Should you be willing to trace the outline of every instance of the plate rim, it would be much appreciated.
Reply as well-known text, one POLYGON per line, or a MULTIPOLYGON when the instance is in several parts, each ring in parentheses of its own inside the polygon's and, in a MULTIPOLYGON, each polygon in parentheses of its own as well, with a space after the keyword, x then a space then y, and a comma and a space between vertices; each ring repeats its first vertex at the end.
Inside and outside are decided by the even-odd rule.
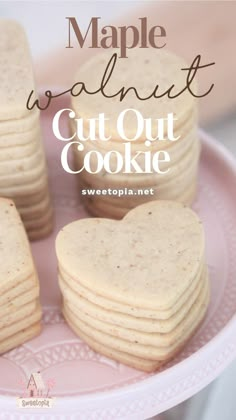
MULTIPOLYGON (((69 418, 68 415, 72 415, 77 419, 76 412, 80 417, 86 413, 93 413, 97 412, 98 417, 112 409, 114 418, 116 410, 118 411, 121 404, 126 406, 134 404, 134 400, 139 399, 140 405, 140 410, 133 410, 127 418, 132 419, 138 418, 140 420, 140 415, 148 412, 148 417, 158 414, 182 402, 202 389, 215 379, 229 364, 236 356, 236 316, 235 314, 218 333, 204 345, 194 353, 172 366, 150 377, 139 380, 133 384, 129 384, 113 389, 105 391, 97 391, 87 394, 71 396, 62 396, 58 397, 54 408, 47 414, 40 409, 36 410, 28 409, 24 411, 24 418, 32 418, 32 412, 35 418, 53 418, 54 414, 60 415, 60 419, 64 415, 61 411, 66 402, 66 413, 64 418, 69 418), (155 387, 160 377, 162 382, 168 380, 168 377, 178 378, 178 384, 184 381, 183 368, 184 364, 184 370, 189 370, 189 374, 185 378, 192 377, 198 373, 203 369, 204 361, 204 356, 206 353, 214 355, 211 360, 212 367, 203 380, 199 379, 191 388, 184 390, 177 395, 173 393, 171 407, 169 401, 158 402, 158 398, 155 406, 145 407, 145 403, 141 409, 141 401, 148 401, 148 396, 155 391, 155 387), (212 366, 221 358, 221 362, 217 368, 212 366), (128 398, 133 394, 133 402, 128 398), (106 399, 106 407, 102 404, 106 399)), ((204 131, 200 129, 199 131, 200 137, 203 147, 207 148, 209 152, 213 151, 230 168, 236 183, 236 160, 232 153, 222 144, 204 131)), ((15 419, 19 419, 22 415, 22 411, 16 411, 17 406, 11 406, 15 397, 0 394, 0 409, 1 407, 0 419, 7 415, 16 415, 15 419)), ((177 383, 174 379, 171 386, 170 383, 166 388, 174 387, 177 383)), ((157 395, 161 390, 156 390, 157 395)), ((86 420, 90 418, 86 416, 86 420)))

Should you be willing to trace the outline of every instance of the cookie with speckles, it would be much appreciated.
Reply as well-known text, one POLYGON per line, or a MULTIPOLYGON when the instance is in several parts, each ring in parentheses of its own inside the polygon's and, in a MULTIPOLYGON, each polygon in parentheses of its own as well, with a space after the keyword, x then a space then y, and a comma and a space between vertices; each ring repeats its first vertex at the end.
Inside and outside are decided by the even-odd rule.
MULTIPOLYGON (((16 188, 23 189, 25 184, 30 185, 35 182, 39 179, 44 177, 45 169, 45 164, 44 160, 40 159, 35 166, 30 169, 26 170, 24 168, 24 164, 20 165, 12 172, 10 168, 4 171, 4 175, 0 175, 0 194, 2 194, 2 190, 5 190, 13 188, 18 189, 16 188)), ((0 166, 4 166, 4 169, 9 166, 1 161, 0 166)))
MULTIPOLYGON (((0 278, 0 296, 7 290, 10 290, 13 286, 20 283, 31 276, 35 277, 36 275, 35 268, 29 244, 25 230, 19 215, 12 201, 4 198, 0 198, 0 222, 1 226, 0 233, 0 253, 1 257, 0 278)), ((32 286, 34 282, 32 278, 32 286)))
POLYGON ((29 327, 33 324, 40 322, 42 316, 42 312, 40 304, 38 302, 33 310, 30 315, 18 320, 16 320, 16 322, 10 324, 10 325, 0 328, 0 352, 1 350, 1 342, 2 342, 7 338, 19 332, 20 331, 29 327))
POLYGON ((177 326, 168 333, 160 332, 152 332, 140 331, 139 324, 140 319, 136 322, 135 329, 127 328, 125 324, 121 325, 114 325, 113 323, 100 320, 97 315, 93 316, 89 315, 86 311, 76 310, 75 306, 68 301, 64 301, 64 307, 70 309, 77 318, 87 324, 90 328, 94 328, 100 331, 108 334, 112 336, 117 337, 132 343, 138 343, 162 348, 166 350, 170 347, 180 345, 184 335, 190 331, 193 323, 198 319, 198 315, 201 311, 201 307, 205 300, 208 288, 208 279, 205 273, 202 283, 203 283, 199 294, 196 297, 190 308, 180 322, 176 325, 177 326))
MULTIPOLYGON (((0 133, 0 161, 4 160, 8 160, 8 155, 10 155, 10 159, 19 159, 21 154, 24 158, 25 157, 34 153, 41 145, 41 131, 39 121, 39 114, 38 119, 35 123, 35 126, 30 131, 13 133, 0 133)), ((4 122, 0 121, 0 126, 4 122)))
MULTIPOLYGON (((138 196, 134 198, 126 197, 120 200, 116 197, 110 195, 105 198, 102 194, 84 199, 85 207, 92 215, 119 219, 125 215, 130 209, 150 200, 176 200, 188 205, 192 204, 195 194, 183 194, 196 182, 200 152, 200 144, 197 119, 198 114, 196 97, 186 89, 186 75, 182 69, 187 67, 186 63, 179 57, 167 50, 131 49, 126 59, 118 58, 114 66, 111 76, 104 87, 106 94, 98 92, 93 97, 83 92, 76 96, 76 84, 72 96, 71 103, 75 116, 69 115, 69 126, 71 137, 76 142, 73 146, 74 164, 78 174, 80 192, 84 189, 123 189, 128 187, 133 190, 148 188, 154 188, 156 195, 138 196), (164 173, 154 173, 151 169, 147 169, 147 163, 153 159, 157 151, 167 151, 170 159, 160 161, 163 156, 160 153, 159 166, 161 171, 170 170, 164 173), (105 139, 103 141, 97 126, 91 136, 90 125, 91 119, 97 117, 102 111, 105 116, 105 139), (124 156, 130 156, 138 166, 139 173, 124 173, 124 156), (109 152, 109 171, 103 168, 98 172, 98 156, 104 158, 109 152), (173 138, 166 120, 169 113, 174 116, 173 138), (89 155, 90 172, 81 169, 84 165, 85 156, 89 155), (86 141, 82 140, 77 122, 83 118, 83 137, 86 141), (122 124, 118 125, 118 120, 125 109, 127 112, 122 124), (144 121, 143 127, 138 126, 137 111, 144 121), (119 94, 127 89, 126 94, 121 98, 119 94), (120 126, 122 126, 124 135, 121 134, 120 126), (167 95, 171 89, 171 97, 167 95), (123 156, 123 169, 121 160, 123 156), (83 145, 83 151, 79 146, 83 145), (149 100, 140 100, 145 98, 149 100)), ((94 56, 79 68, 75 76, 75 83, 82 81, 91 92, 97 91, 108 63, 112 56, 118 50, 113 49, 94 56)), ((193 92, 197 92, 196 82, 193 80, 193 92)))
MULTIPOLYGON (((166 95, 158 98, 152 97, 147 100, 139 100, 131 89, 121 102, 119 95, 114 96, 114 92, 118 92, 123 86, 127 89, 132 86, 136 88, 142 98, 148 97, 153 91, 156 85, 161 86, 158 90, 159 93, 167 91, 171 85, 175 85, 174 92, 180 92, 186 85, 186 74, 181 69, 187 67, 186 63, 179 57, 165 49, 160 50, 152 49, 141 49, 135 48, 129 51, 127 58, 117 60, 113 74, 106 86, 105 90, 107 95, 113 95, 112 98, 105 97, 100 91, 92 97, 83 92, 78 96, 73 95, 72 100, 72 107, 77 117, 85 118, 85 124, 87 119, 96 117, 102 111, 107 119, 106 124, 106 133, 114 139, 119 139, 117 128, 117 119, 121 112, 127 109, 134 109, 138 111, 142 114, 143 118, 152 119, 151 130, 156 133, 157 118, 166 118, 169 113, 173 113, 176 119, 175 124, 176 129, 182 126, 187 116, 195 111, 196 99, 187 90, 180 95, 171 99, 166 95)), ((110 49, 93 57, 80 67, 75 75, 75 82, 83 81, 90 91, 97 90, 107 65, 112 55, 119 51, 110 49)), ((131 112, 125 117, 125 133, 128 138, 134 138, 136 134, 137 116, 131 112)), ((145 132, 135 141, 142 142, 146 140, 145 132)), ((196 85, 194 81, 192 88, 196 93, 196 85)))
POLYGON ((20 282, 13 286, 8 290, 0 296, 0 317, 4 316, 5 314, 9 312, 18 310, 21 306, 27 304, 33 300, 37 299, 39 295, 39 284, 38 279, 33 273, 30 277, 25 280, 20 282))
MULTIPOLYGON (((39 171, 40 166, 43 165, 45 168, 45 158, 43 148, 41 143, 36 138, 34 143, 37 145, 37 149, 32 152, 29 156, 25 156, 17 157, 12 154, 11 159, 4 160, 0 160, 0 180, 4 182, 3 186, 6 187, 8 186, 8 179, 6 179, 7 174, 11 180, 16 178, 17 176, 22 177, 22 182, 24 182, 24 176, 29 172, 31 176, 34 181, 33 171, 35 170, 39 171)), ((15 181, 14 181, 13 185, 19 184, 15 181)), ((2 149, 0 148, 0 154, 2 149)), ((27 183, 27 178, 25 180, 27 183)), ((1 181, 0 185, 2 185, 1 181)))
POLYGON ((23 158, 27 158, 32 155, 36 153, 41 146, 41 137, 39 128, 36 124, 36 129, 29 132, 13 134, 6 134, 0 135, 0 162, 5 161, 17 160, 23 158), (22 142, 17 143, 17 139, 22 140, 22 142))
POLYGON ((30 112, 29 110, 26 116, 18 119, 8 120, 0 120, 0 146, 3 147, 26 145, 29 138, 32 138, 31 134, 37 127, 39 121, 40 113, 37 107, 32 110, 30 112), (10 141, 6 143, 4 137, 10 135, 8 134, 12 135, 6 138, 10 141), (29 133, 28 139, 26 138, 29 133), (25 133, 27 135, 24 137, 25 133), (12 136, 12 139, 9 138, 12 136), (14 140, 17 139, 17 141, 14 140))
MULTIPOLYGON (((131 209, 127 207, 124 207, 111 204, 104 201, 100 202, 96 201, 96 202, 88 197, 83 197, 83 201, 89 213, 96 217, 98 217, 121 220, 131 209)), ((197 181, 195 178, 191 183, 179 197, 175 197, 176 202, 182 203, 184 205, 190 206, 193 201, 196 194, 197 188, 197 181)), ((161 194, 156 197, 154 196, 154 201, 158 200, 163 200, 164 198, 161 194)), ((134 206, 135 208, 138 204, 136 201, 134 206)), ((153 201, 153 200, 147 200, 147 202, 153 201)))
POLYGON ((51 206, 50 206, 39 216, 41 217, 35 217, 27 218, 29 217, 24 217, 24 215, 21 216, 24 223, 24 225, 27 231, 27 234, 30 240, 34 240, 44 238, 42 237, 46 236, 52 231, 53 227, 53 210, 51 206))
POLYGON ((39 323, 42 315, 39 300, 39 283, 28 240, 23 224, 18 212, 15 207, 13 201, 4 198, 0 198, 0 257, 1 261, 0 276, 0 353, 9 350, 19 344, 21 344, 26 340, 31 338, 39 332, 40 328, 39 323), (38 326, 31 327, 36 324, 38 326))
POLYGON ((205 237, 202 223, 193 211, 180 203, 168 201, 153 201, 137 207, 126 214, 123 220, 119 221, 98 218, 78 220, 64 227, 59 233, 56 239, 56 252, 58 261, 59 283, 63 297, 63 313, 70 327, 96 351, 117 361, 144 371, 154 371, 163 363, 167 362, 179 352, 197 330, 206 313, 209 301, 209 288, 208 273, 205 262, 205 237))
MULTIPOLYGON (((163 200, 171 200, 171 199, 190 206, 196 194, 197 186, 197 179, 195 174, 194 178, 191 177, 186 179, 180 189, 178 185, 175 189, 173 184, 167 191, 163 186, 152 188, 152 195, 128 195, 117 198, 117 195, 110 196, 104 195, 105 196, 99 195, 86 195, 82 196, 82 200, 89 213, 98 217, 102 217, 114 219, 121 219, 126 215, 128 211, 137 206, 150 201, 163 200)), ((91 190, 91 185, 83 184, 83 189, 91 190)), ((193 169, 197 172, 197 167, 193 169)))
POLYGON ((106 345, 101 341, 100 342, 96 341, 88 335, 80 328, 73 322, 69 314, 64 310, 63 314, 68 324, 74 332, 77 335, 87 343, 91 349, 105 356, 123 364, 127 365, 132 368, 146 372, 150 372, 155 371, 163 365, 163 361, 153 361, 131 355, 127 353, 111 348, 106 345))
MULTIPOLYGON (((30 92, 35 90, 35 85, 31 57, 25 32, 20 24, 12 20, 0 19, 0 55, 1 91, 0 121, 15 120, 22 118, 26 118, 29 114, 26 104, 30 92)), ((36 99, 34 94, 32 99, 36 99)))
MULTIPOLYGON (((192 167, 196 168, 199 160, 200 150, 200 145, 197 137, 190 145, 190 146, 184 154, 178 158, 176 162, 171 160, 171 165, 169 162, 160 168, 163 170, 170 168, 169 172, 160 174, 156 173, 152 173, 146 174, 142 173, 136 174, 126 174, 124 173, 110 174, 103 170, 95 175, 83 170, 81 174, 80 179, 89 184, 95 188, 123 188, 127 187, 134 188, 142 188, 163 186, 168 193, 168 182, 176 183, 177 185, 179 175, 180 176, 188 177, 192 167)), ((74 159, 78 164, 78 168, 83 167, 84 154, 80 152, 75 155, 74 159)), ((145 160, 141 154, 141 159, 136 159, 143 171, 144 170, 145 160)), ((97 163, 95 159, 94 164, 91 161, 91 171, 95 172, 97 168, 97 163)), ((87 153, 86 146, 85 147, 85 153, 87 153)), ((96 150, 95 146, 92 150, 96 150)))
POLYGON ((169 333, 175 329, 178 324, 182 322, 201 292, 205 283, 206 273, 206 267, 200 273, 201 279, 197 276, 187 290, 178 301, 175 307, 168 311, 159 312, 146 309, 138 308, 116 302, 109 299, 109 300, 95 294, 82 287, 78 282, 69 277, 63 272, 59 272, 59 285, 66 305, 72 305, 74 310, 78 316, 83 312, 91 317, 113 325, 127 328, 133 330, 151 333, 169 333))
POLYGON ((36 100, 36 91, 31 56, 25 31, 17 21, 0 19, 0 72, 1 76, 0 91, 1 102, 0 107, 0 196, 12 199, 19 210, 30 238, 35 239, 40 239, 50 233, 52 229, 52 208, 50 203, 45 210, 45 202, 51 201, 48 187, 47 168, 44 150, 41 137, 40 120, 40 113, 38 109, 30 111, 26 107, 29 94, 32 92, 31 100, 36 100), (38 210, 43 207, 42 211, 38 210))
POLYGON ((73 279, 78 279, 84 287, 107 298, 136 307, 152 309, 159 311, 171 309, 189 286, 199 271, 199 267, 203 264, 205 249, 205 237, 203 227, 198 217, 192 210, 177 202, 161 201, 153 201, 137 207, 129 212, 122 221, 95 218, 78 220, 64 227, 59 233, 56 239, 56 252, 59 264, 73 279))
MULTIPOLYGON (((101 344, 107 348, 116 351, 129 354, 132 357, 136 357, 144 359, 148 361, 155 361, 165 363, 174 357, 184 346, 197 330, 203 320, 206 313, 209 301, 209 294, 208 283, 206 283, 206 287, 204 293, 198 303, 199 307, 194 319, 189 326, 188 330, 180 329, 181 330, 179 339, 173 344, 166 347, 160 347, 148 344, 142 344, 138 341, 132 342, 119 337, 97 329, 97 328, 92 325, 85 322, 79 317, 67 306, 63 306, 63 313, 68 323, 75 332, 77 332, 80 337, 80 332, 82 332, 81 337, 85 339, 88 337, 98 345, 101 344), (86 337, 82 337, 84 333, 86 337)), ((123 361, 114 356, 114 360, 123 361)), ((138 369, 142 369, 141 365, 138 369)), ((103 354, 102 350, 99 351, 103 354)))
MULTIPOLYGON (((151 142, 151 145, 149 145, 148 150, 155 152, 163 149, 168 151, 174 161, 177 155, 183 152, 187 145, 186 143, 190 143, 192 138, 197 137, 197 107, 191 113, 186 115, 184 119, 180 121, 182 125, 176 129, 174 133, 176 138, 179 138, 178 141, 161 140, 161 141, 156 140, 151 142)), ((98 137, 94 140, 89 139, 89 133, 85 123, 83 127, 84 137, 88 139, 84 143, 83 141, 84 146, 92 147, 96 147, 102 152, 106 151, 115 150, 122 153, 124 149, 123 144, 129 142, 131 146, 131 151, 133 155, 139 150, 143 151, 147 151, 147 147, 144 142, 129 141, 121 138, 117 139, 112 137, 107 141, 102 140, 98 137)), ((77 129, 76 125, 75 120, 69 120, 69 127, 70 135, 73 136, 73 140, 77 141, 81 141, 77 133, 77 129)))
POLYGON ((8 337, 2 341, 0 341, 0 354, 6 353, 12 349, 17 347, 39 335, 41 331, 41 326, 40 322, 37 322, 25 328, 23 328, 16 333, 8 337))
POLYGON ((24 305, 22 305, 18 308, 16 310, 12 310, 5 313, 0 319, 0 330, 18 322, 24 319, 29 317, 35 312, 37 303, 36 303, 36 299, 32 300, 28 303, 24 305))
POLYGON ((47 182, 48 182, 47 174, 44 173, 43 176, 36 179, 32 182, 26 183, 23 185, 19 183, 19 185, 15 185, 10 187, 1 187, 0 192, 1 196, 6 198, 13 199, 17 206, 24 207, 29 200, 30 204, 34 204, 39 203, 40 200, 44 195, 49 193, 48 186, 47 182))
POLYGON ((22 206, 18 205, 18 210, 21 215, 22 219, 26 219, 27 220, 40 218, 40 217, 45 215, 45 214, 51 207, 51 201, 48 193, 47 195, 45 190, 45 195, 40 202, 30 205, 27 206, 26 204, 22 206))

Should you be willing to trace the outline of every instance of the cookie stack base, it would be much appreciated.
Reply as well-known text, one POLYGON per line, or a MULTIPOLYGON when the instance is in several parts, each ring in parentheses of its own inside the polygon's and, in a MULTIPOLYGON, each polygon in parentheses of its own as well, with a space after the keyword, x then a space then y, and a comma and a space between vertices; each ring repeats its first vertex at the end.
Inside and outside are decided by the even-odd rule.
MULTIPOLYGON (((204 318, 209 301, 209 286, 208 279, 206 272, 202 280, 201 293, 197 295, 196 299, 185 316, 173 330, 168 333, 154 333, 140 332, 138 329, 139 322, 144 320, 141 318, 134 318, 134 324, 136 321, 136 331, 125 326, 121 327, 108 322, 104 322, 92 317, 85 312, 76 307, 76 300, 73 304, 64 295, 63 314, 68 324, 75 333, 80 337, 94 350, 121 363, 125 364, 133 368, 147 372, 151 372, 156 370, 161 366, 169 361, 178 354, 195 333, 204 318), (172 338, 173 344, 168 346, 164 343, 174 336, 175 340, 172 338), (157 341, 162 346, 155 345, 157 341), (142 341, 140 340, 141 335, 142 341)), ((116 312, 117 317, 124 315, 116 312)), ((81 299, 77 294, 77 303, 81 299)), ((95 304, 95 311, 100 309, 95 304)), ((61 286, 62 294, 64 291, 61 286)))
POLYGON ((70 327, 95 350, 117 361, 132 367, 149 372, 168 362, 179 353, 196 331, 205 316, 209 301, 209 287, 208 272, 205 260, 205 240, 203 226, 197 215, 190 209, 180 203, 167 201, 156 201, 141 205, 132 210, 119 222, 107 219, 84 219, 76 221, 64 227, 57 237, 56 244, 59 284, 63 298, 63 313, 70 327))

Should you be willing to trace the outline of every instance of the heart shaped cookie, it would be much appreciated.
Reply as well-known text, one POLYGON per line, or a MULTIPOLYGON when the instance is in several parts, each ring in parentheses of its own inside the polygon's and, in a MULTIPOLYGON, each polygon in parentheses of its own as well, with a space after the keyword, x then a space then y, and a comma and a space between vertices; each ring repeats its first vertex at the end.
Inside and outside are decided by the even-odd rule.
POLYGON ((62 229, 56 240, 56 248, 59 272, 59 283, 63 296, 63 313, 70 327, 95 350, 122 363, 148 372, 156 369, 180 351, 198 327, 205 315, 209 300, 209 285, 204 253, 205 249, 205 242, 202 224, 197 216, 193 211, 179 203, 164 201, 154 201, 138 207, 130 212, 120 222, 107 219, 85 219, 74 222, 62 229))
POLYGON ((106 298, 132 306, 160 311, 171 309, 193 281, 204 261, 205 241, 203 227, 197 215, 190 209, 179 203, 164 201, 155 201, 140 206, 129 212, 122 221, 95 218, 78 220, 64 227, 58 235, 56 241, 56 251, 58 260, 64 271, 88 289, 106 298))

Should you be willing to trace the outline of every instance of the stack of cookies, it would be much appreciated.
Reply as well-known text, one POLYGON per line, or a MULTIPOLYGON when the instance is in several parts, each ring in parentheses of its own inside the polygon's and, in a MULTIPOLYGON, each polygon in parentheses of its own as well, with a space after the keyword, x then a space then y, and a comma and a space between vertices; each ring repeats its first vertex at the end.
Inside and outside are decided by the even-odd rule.
POLYGON ((59 271, 59 282, 63 297, 63 313, 70 327, 94 350, 117 361, 147 372, 153 371, 171 359, 179 352, 194 333, 205 316, 209 299, 209 290, 208 275, 205 260, 205 242, 202 224, 194 212, 180 203, 167 201, 154 201, 139 206, 128 213, 122 221, 95 218, 76 221, 63 228, 56 240, 56 249, 59 271))
MULTIPOLYGON (((73 136, 73 141, 81 143, 73 145, 74 151, 75 170, 79 171, 79 187, 83 197, 85 205, 93 215, 118 219, 123 217, 130 209, 148 201, 160 199, 177 201, 190 205, 194 198, 196 191, 197 175, 200 150, 200 145, 197 129, 197 109, 196 100, 187 89, 177 96, 186 86, 186 79, 187 71, 181 70, 188 66, 179 58, 165 50, 143 49, 134 49, 129 51, 128 58, 117 58, 112 74, 103 90, 92 95, 83 92, 76 96, 76 88, 72 100, 72 108, 75 113, 75 119, 70 118, 70 129, 73 136), (152 161, 154 154, 161 151, 168 152, 170 162, 164 159, 164 155, 160 153, 159 167, 162 173, 155 172, 152 166, 147 170, 147 160, 144 152, 150 152, 152 161), (136 173, 136 164, 131 166, 132 172, 127 171, 125 147, 129 144, 131 158, 135 160, 142 172, 136 173), (91 128, 91 118, 97 118, 102 112, 106 120, 104 134, 96 121, 95 130, 91 128), (124 110, 129 110, 124 118, 123 129, 127 140, 122 139, 117 124, 118 118, 124 110), (163 97, 152 97, 146 100, 138 99, 134 89, 130 89, 120 101, 120 90, 127 91, 130 87, 135 88, 140 98, 146 98, 150 96, 157 84, 159 86, 155 94, 163 97), (109 153, 109 171, 98 163, 98 154, 103 157, 109 153), (90 168, 92 173, 86 170, 80 170, 84 165, 84 157, 90 153, 90 168), (137 137, 138 124, 136 110, 144 121, 144 127, 137 137), (83 118, 83 138, 77 128, 79 118, 83 118), (100 190, 99 194, 88 195, 87 191, 92 189, 100 190), (174 85, 169 94, 176 97, 170 99, 166 92, 174 85), (170 119, 174 117, 172 133, 170 119), (102 140, 101 135, 110 138, 109 140, 102 140), (108 189, 112 190, 109 194, 103 191, 108 189), (123 166, 120 170, 120 164, 123 158, 123 166), (119 165, 119 172, 115 173, 119 165)), ((113 54, 110 50, 94 57, 78 70, 75 81, 79 82, 83 81, 90 93, 98 90, 106 67, 113 54)), ((191 89, 196 93, 196 85, 192 83, 191 89)))
POLYGON ((7 197, 13 199, 19 211, 30 239, 38 239, 48 234, 52 228, 52 211, 48 186, 47 170, 44 152, 41 140, 39 114, 38 110, 29 111, 26 106, 27 99, 31 91, 35 89, 31 59, 27 41, 24 31, 16 22, 5 20, 0 20, 0 95, 1 99, 0 110, 0 196, 7 197))
POLYGON ((0 354, 5 352, 21 344, 37 335, 40 331, 41 309, 39 302, 39 284, 27 237, 22 222, 13 202, 11 200, 0 198, 0 218, 1 222, 0 235, 0 252, 1 256, 0 275, 0 354))

